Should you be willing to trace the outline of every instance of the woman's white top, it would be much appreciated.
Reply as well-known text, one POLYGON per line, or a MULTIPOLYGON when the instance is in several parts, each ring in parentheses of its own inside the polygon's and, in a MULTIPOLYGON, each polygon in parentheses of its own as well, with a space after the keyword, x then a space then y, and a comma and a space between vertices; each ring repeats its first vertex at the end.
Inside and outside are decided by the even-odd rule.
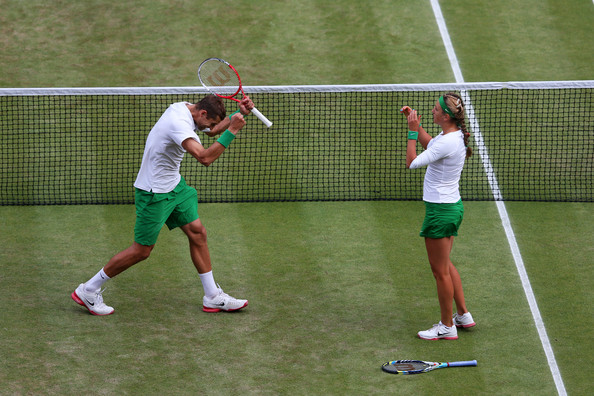
POLYGON ((466 152, 462 130, 445 134, 442 132, 428 143, 427 149, 417 156, 410 165, 410 169, 420 168, 427 165, 426 173, 424 178, 423 201, 434 203, 456 203, 461 199, 459 191, 459 180, 465 162, 466 152))

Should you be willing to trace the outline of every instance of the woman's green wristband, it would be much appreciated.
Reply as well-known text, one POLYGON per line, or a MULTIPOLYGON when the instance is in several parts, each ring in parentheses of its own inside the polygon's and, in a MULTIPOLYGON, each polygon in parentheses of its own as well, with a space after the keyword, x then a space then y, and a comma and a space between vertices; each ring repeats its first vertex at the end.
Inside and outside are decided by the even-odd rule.
POLYGON ((217 142, 224 146, 226 149, 235 137, 235 134, 234 134, 228 130, 226 130, 217 140, 217 142))
POLYGON ((232 116, 235 114, 239 113, 241 111, 239 110, 238 110, 234 112, 229 115, 229 119, 231 120, 232 116))
POLYGON ((418 138, 418 132, 416 131, 409 131, 408 134, 408 139, 411 140, 417 140, 418 138))

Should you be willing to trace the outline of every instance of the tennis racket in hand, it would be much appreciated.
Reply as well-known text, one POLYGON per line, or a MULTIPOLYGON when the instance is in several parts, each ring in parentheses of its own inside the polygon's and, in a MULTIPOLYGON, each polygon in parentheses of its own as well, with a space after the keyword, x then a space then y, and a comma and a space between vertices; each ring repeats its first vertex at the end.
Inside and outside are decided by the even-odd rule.
MULTIPOLYGON (((208 91, 222 98, 234 100, 239 103, 241 101, 235 97, 239 92, 243 96, 245 95, 243 89, 240 77, 238 73, 234 67, 223 59, 213 57, 205 60, 201 63, 198 69, 198 76, 201 83, 208 91)), ((267 119, 259 110, 254 107, 250 110, 256 116, 269 128, 273 123, 267 119)))
POLYGON ((388 373, 406 375, 424 373, 438 368, 455 367, 460 367, 477 366, 477 360, 467 361, 445 362, 433 362, 417 360, 397 360, 384 363, 382 366, 382 370, 388 373))

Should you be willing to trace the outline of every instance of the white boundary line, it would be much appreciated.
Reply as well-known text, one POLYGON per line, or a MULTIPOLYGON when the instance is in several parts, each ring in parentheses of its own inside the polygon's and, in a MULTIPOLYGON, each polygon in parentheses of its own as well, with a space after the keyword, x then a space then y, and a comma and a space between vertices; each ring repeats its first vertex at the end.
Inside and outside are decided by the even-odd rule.
MULTIPOLYGON (((478 123, 474 116, 474 111, 470 102, 470 98, 466 95, 464 90, 463 95, 466 96, 464 100, 468 110, 468 115, 479 151, 485 167, 486 173, 494 175, 489 180, 490 185, 494 195, 499 213, 524 290, 529 304, 536 327, 547 358, 550 369, 559 395, 563 396, 567 395, 559 369, 532 289, 514 233, 503 201, 499 189, 496 178, 493 172, 489 157, 481 135, 478 123)), ((432 7, 457 83, 464 83, 461 71, 441 10, 438 0, 431 0, 432 7)))

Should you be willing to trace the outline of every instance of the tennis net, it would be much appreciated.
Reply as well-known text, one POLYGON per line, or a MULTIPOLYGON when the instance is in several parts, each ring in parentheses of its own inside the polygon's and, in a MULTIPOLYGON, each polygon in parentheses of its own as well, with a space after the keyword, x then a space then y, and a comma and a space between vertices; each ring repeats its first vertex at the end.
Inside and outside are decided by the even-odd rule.
MULTIPOLYGON (((226 152, 210 168, 203 167, 190 157, 182 161, 181 174, 198 190, 200 202, 334 201, 363 200, 421 200, 424 171, 405 169, 406 119, 397 111, 406 104, 420 111, 424 128, 433 136, 440 132, 432 120, 431 110, 440 94, 450 91, 462 93, 468 108, 468 123, 474 154, 466 164, 460 181, 463 200, 497 200, 593 202, 594 128, 593 81, 446 84, 245 87, 257 106, 274 124, 269 130, 253 116, 226 152)), ((95 204, 128 204, 134 201, 133 183, 140 165, 146 138, 153 125, 171 103, 183 101, 196 102, 207 93, 202 87, 140 88, 0 89, 0 205, 95 204)), ((200 133, 203 144, 208 146, 216 140, 200 133)), ((228 113, 235 110, 235 102, 227 101, 228 113)))

